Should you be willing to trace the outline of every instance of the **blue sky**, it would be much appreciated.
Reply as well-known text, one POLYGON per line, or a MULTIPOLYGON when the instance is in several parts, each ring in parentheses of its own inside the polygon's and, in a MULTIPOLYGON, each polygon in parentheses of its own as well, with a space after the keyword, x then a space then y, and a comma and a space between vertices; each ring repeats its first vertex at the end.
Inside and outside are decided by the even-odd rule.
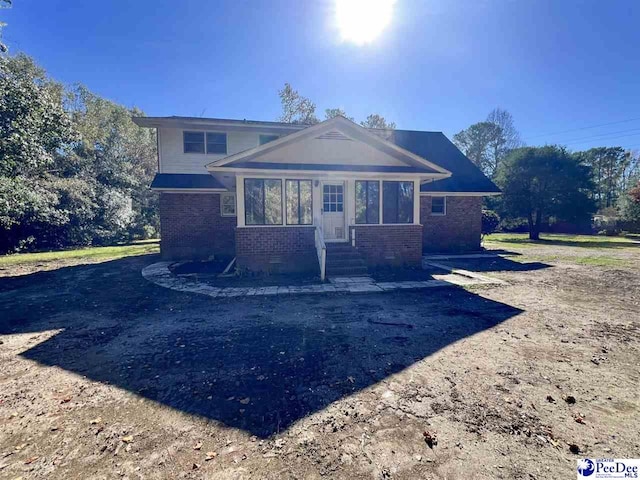
POLYGON ((602 145, 618 145, 640 149, 640 1, 508 0, 397 0, 391 24, 373 43, 361 46, 341 42, 335 23, 333 0, 166 1, 162 0, 97 1, 15 0, 12 9, 0 11, 0 19, 8 23, 2 36, 13 53, 22 51, 34 57, 52 76, 66 83, 81 82, 97 93, 127 106, 139 106, 149 115, 176 115, 275 120, 281 111, 277 91, 286 82, 317 103, 319 117, 327 107, 341 107, 358 120, 375 111, 396 122, 399 129, 442 130, 449 136, 483 118, 496 106, 510 110, 527 144, 564 143, 574 150, 602 145), (611 123, 597 128, 577 129, 611 123))

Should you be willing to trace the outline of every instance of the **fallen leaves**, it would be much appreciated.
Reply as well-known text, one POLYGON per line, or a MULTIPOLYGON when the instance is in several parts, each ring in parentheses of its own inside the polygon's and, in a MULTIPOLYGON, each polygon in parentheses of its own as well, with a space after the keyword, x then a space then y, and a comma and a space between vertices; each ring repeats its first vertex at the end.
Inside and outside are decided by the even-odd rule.
POLYGON ((205 461, 209 461, 212 460, 218 456, 217 452, 213 451, 211 451, 206 453, 205 461))
POLYGON ((423 433, 423 435, 425 442, 429 448, 433 449, 433 447, 437 445, 438 441, 437 440, 437 434, 433 433, 426 430, 423 433))
POLYGON ((202 446, 203 446, 203 442, 199 441, 193 447, 194 450, 201 450, 202 446))
POLYGON ((133 442, 134 438, 132 435, 130 435, 123 437, 122 440, 125 443, 129 443, 133 442))

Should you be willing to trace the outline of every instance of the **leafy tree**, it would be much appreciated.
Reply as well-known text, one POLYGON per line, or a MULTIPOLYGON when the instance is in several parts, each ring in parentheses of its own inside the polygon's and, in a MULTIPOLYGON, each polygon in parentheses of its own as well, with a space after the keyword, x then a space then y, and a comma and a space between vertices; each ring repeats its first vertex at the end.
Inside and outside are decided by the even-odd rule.
POLYGON ((314 124, 320 122, 315 115, 316 105, 309 99, 300 95, 297 91, 293 89, 289 83, 285 83, 284 89, 278 91, 282 106, 282 114, 278 120, 288 123, 305 124, 314 124))
POLYGON ((592 195, 598 207, 602 209, 615 206, 619 197, 625 192, 628 187, 626 184, 634 168, 633 162, 633 158, 630 153, 626 151, 621 147, 598 147, 586 151, 578 152, 574 154, 580 161, 591 168, 594 189, 592 195))
POLYGON ((325 109, 325 120, 328 120, 337 116, 341 116, 346 118, 352 121, 354 121, 353 117, 348 116, 344 110, 340 108, 332 108, 330 109, 325 109))
POLYGON ((488 176, 493 176, 497 167, 495 155, 495 145, 501 141, 502 133, 499 126, 491 122, 486 121, 474 124, 458 133, 453 136, 453 143, 477 166, 488 176))
POLYGON ((640 181, 638 181, 637 186, 630 189, 621 199, 620 211, 620 215, 623 221, 626 225, 625 228, 629 228, 636 232, 640 233, 640 181))
POLYGON ((514 150, 499 166, 496 176, 496 181, 502 190, 502 206, 504 215, 511 218, 523 217, 528 219, 530 240, 538 240, 542 221, 551 217, 567 221, 585 221, 596 208, 589 195, 592 185, 590 169, 563 148, 555 146, 544 147, 527 147, 514 150))
POLYGON ((359 123, 365 128, 388 129, 392 130, 396 128, 396 124, 393 122, 387 122, 385 118, 378 114, 371 114, 363 121, 359 123))
POLYGON ((452 140, 460 150, 487 175, 491 177, 495 174, 501 161, 507 156, 510 151, 521 146, 522 142, 518 132, 515 127, 512 115, 506 110, 496 108, 490 112, 485 121, 476 123, 454 135, 452 140))
MULTIPOLYGON (((12 0, 0 0, 0 9, 3 8, 7 8, 11 6, 12 2, 12 0)), ((0 53, 6 53, 8 50, 7 46, 1 41, 0 42, 0 53)), ((3 28, 8 24, 5 23, 0 21, 0 40, 2 37, 2 32, 3 28)))

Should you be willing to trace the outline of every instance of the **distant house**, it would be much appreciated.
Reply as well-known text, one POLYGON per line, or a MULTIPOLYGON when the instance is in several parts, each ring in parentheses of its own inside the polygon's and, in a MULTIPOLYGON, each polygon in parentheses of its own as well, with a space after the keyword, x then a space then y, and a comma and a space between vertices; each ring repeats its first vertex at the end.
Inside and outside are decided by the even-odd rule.
POLYGON ((471 251, 480 249, 482 196, 499 194, 499 189, 440 132, 366 129, 342 117, 336 117, 315 125, 304 125, 256 121, 182 117, 135 117, 134 122, 140 126, 158 129, 158 172, 150 188, 160 192, 161 256, 172 259, 200 258, 223 254, 235 255, 240 269, 291 271, 323 268, 323 254, 336 273, 358 270, 362 265, 419 265, 423 252, 471 251))

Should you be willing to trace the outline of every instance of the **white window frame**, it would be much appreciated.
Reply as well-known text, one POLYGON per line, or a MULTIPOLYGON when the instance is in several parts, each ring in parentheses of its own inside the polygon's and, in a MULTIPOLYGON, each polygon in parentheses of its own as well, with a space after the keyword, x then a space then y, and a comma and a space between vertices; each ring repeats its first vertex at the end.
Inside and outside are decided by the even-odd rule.
POLYGON ((193 154, 198 155, 227 155, 228 151, 228 137, 227 132, 214 131, 202 130, 183 130, 183 153, 189 155, 193 154), (204 148, 204 152, 187 152, 185 148, 185 133, 203 133, 204 148), (208 148, 208 134, 224 135, 225 139, 225 153, 215 152, 209 152, 207 146, 208 148))
POLYGON ((447 197, 445 196, 434 196, 432 197, 431 208, 431 212, 430 212, 432 216, 446 216, 447 210, 447 197), (443 212, 441 213, 434 213, 433 210, 433 198, 443 198, 443 212))
MULTIPOLYGON (((236 194, 232 192, 226 192, 220 194, 220 213, 222 217, 237 217, 237 205, 236 194), (233 213, 225 213, 225 203, 224 200, 226 196, 226 198, 233 197, 233 209, 234 209, 233 213)), ((226 206, 229 206, 228 203, 226 206)))

